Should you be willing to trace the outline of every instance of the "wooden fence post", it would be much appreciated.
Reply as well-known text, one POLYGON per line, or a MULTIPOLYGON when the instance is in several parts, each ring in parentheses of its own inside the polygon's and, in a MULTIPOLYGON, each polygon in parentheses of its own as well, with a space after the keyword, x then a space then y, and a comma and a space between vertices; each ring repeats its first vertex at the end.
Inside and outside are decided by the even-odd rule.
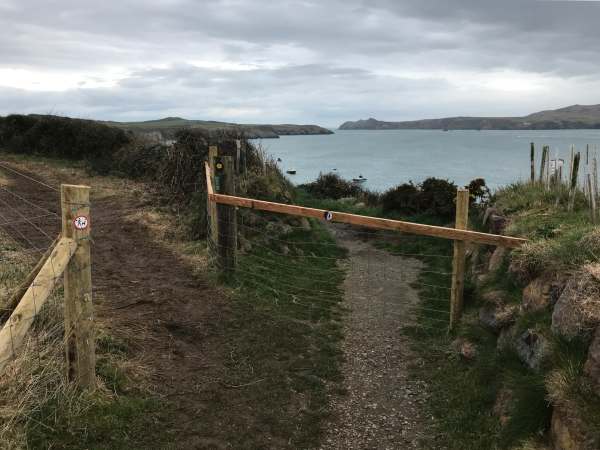
MULTIPOLYGON (((218 203, 217 208, 218 236, 218 258, 220 271, 224 275, 229 275, 235 271, 237 255, 237 215, 235 206, 218 203)), ((221 156, 215 166, 215 178, 217 181, 215 184, 215 192, 227 195, 235 195, 236 175, 234 161, 231 156, 221 156)))
POLYGON ((91 268, 90 241, 90 223, 89 186, 61 185, 62 227, 62 237, 76 240, 77 247, 64 272, 64 293, 65 339, 68 380, 76 382, 81 388, 94 389, 96 385, 95 368, 95 344, 93 314, 91 268))
POLYGON ((590 210, 591 214, 591 220, 594 225, 596 222, 596 197, 593 185, 592 175, 589 172, 587 175, 587 185, 589 193, 590 210))
POLYGON ((530 163, 531 167, 530 168, 530 172, 531 183, 534 184, 535 182, 535 165, 534 167, 535 161, 535 146, 534 142, 531 142, 530 157, 530 163))
POLYGON ((581 155, 580 152, 574 154, 571 172, 571 179, 569 180, 570 186, 569 199, 568 210, 571 211, 574 209, 574 205, 575 199, 578 183, 578 179, 580 160, 581 155))
MULTIPOLYGON (((465 241, 454 240, 454 247, 451 295, 450 326, 450 330, 454 329, 462 314, 465 268, 466 261, 465 254, 465 241)), ((467 230, 468 225, 469 195, 469 190, 465 188, 459 188, 457 191, 456 206, 456 214, 455 229, 467 230)))
POLYGON ((539 181, 541 185, 543 183, 543 179, 545 168, 545 162, 547 155, 547 153, 546 146, 543 146, 542 149, 541 159, 540 164, 540 166, 539 181))
MULTIPOLYGON (((207 208, 208 222, 210 227, 208 236, 214 245, 218 245, 218 234, 217 211, 217 207, 216 203, 210 201, 207 195, 207 208)), ((211 174, 213 186, 215 186, 215 168, 216 160, 218 156, 218 146, 209 146, 208 160, 211 171, 211 174)))

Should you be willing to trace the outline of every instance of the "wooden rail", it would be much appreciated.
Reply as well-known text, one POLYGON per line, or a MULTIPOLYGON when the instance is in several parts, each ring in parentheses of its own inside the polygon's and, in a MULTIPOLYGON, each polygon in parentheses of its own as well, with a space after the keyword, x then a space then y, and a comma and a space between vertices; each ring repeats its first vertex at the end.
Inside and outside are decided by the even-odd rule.
MULTIPOLYGON (((326 214, 330 215, 331 221, 378 229, 392 230, 415 234, 477 243, 512 248, 516 248, 526 243, 527 239, 492 234, 446 227, 434 226, 402 221, 372 217, 285 204, 271 202, 221 194, 215 194, 209 181, 208 188, 208 194, 211 201, 222 204, 278 213, 321 219, 325 219, 326 214)), ((210 167, 206 164, 207 180, 210 180, 210 167)))
POLYGON ((77 244, 74 239, 62 237, 58 242, 21 300, 0 332, 0 374, 4 369, 11 357, 15 356, 24 341, 27 332, 31 326, 35 317, 42 307, 70 261, 76 250, 77 244))

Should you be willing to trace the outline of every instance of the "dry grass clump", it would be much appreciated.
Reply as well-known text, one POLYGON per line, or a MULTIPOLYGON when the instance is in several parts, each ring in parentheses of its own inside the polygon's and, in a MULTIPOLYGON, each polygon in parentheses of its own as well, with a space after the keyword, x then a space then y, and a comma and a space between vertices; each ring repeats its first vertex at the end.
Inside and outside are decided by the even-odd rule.
POLYGON ((592 392, 582 375, 583 362, 573 360, 567 361, 558 368, 551 371, 545 378, 545 384, 547 392, 547 398, 553 404, 563 404, 571 399, 577 392, 586 391, 592 392))
POLYGON ((22 347, 0 377, 0 440, 6 448, 26 448, 25 428, 32 415, 44 404, 54 399, 70 400, 75 395, 66 384, 65 379, 64 355, 61 296, 58 291, 48 301, 39 314, 22 347))
MULTIPOLYGON (((66 383, 65 376, 63 297, 62 288, 57 286, 37 315, 23 345, 16 353, 0 377, 0 440, 2 449, 16 449, 27 448, 26 431, 28 424, 46 403, 55 402, 75 415, 79 413, 83 404, 77 401, 78 394, 66 383)), ((6 301, 25 277, 34 264, 33 255, 22 250, 5 235, 0 237, 0 284, 2 288, 2 296, 0 301, 6 301)), ((51 426, 45 424, 39 426, 51 426)))
POLYGON ((598 277, 600 274, 600 264, 585 264, 583 268, 570 279, 561 295, 560 303, 563 297, 568 301, 568 306, 574 321, 583 329, 593 330, 596 325, 600 323, 600 281, 598 277))
POLYGON ((591 253, 595 260, 600 260, 600 228, 596 228, 584 236, 581 240, 581 246, 586 249, 591 253))
POLYGON ((5 307, 12 294, 35 264, 35 261, 31 253, 25 254, 18 249, 17 245, 13 242, 4 234, 0 232, 0 315, 5 307))
POLYGON ((590 226, 575 226, 549 238, 534 239, 513 252, 511 260, 511 270, 521 281, 527 281, 543 273, 555 273, 574 270, 586 263, 596 261, 600 255, 600 233, 594 230, 590 231, 590 226))

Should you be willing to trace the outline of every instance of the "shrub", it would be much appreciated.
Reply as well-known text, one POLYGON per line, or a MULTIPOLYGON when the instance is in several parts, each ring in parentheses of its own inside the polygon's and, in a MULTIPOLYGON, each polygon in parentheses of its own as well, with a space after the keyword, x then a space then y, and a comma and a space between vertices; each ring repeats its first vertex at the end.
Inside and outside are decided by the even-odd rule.
POLYGON ((318 179, 303 186, 309 193, 318 198, 323 198, 338 199, 346 197, 356 197, 362 192, 361 188, 351 182, 344 179, 338 175, 333 173, 320 173, 318 179))
POLYGON ((455 201, 457 186, 453 183, 446 180, 431 177, 424 180, 420 186, 419 203, 419 211, 443 217, 453 217, 455 209, 455 201))
POLYGON ((19 115, 11 115, 0 119, 0 146, 17 153, 38 155, 76 160, 86 160, 93 170, 104 173, 109 171, 112 164, 112 156, 118 149, 131 142, 131 135, 120 129, 94 121, 52 116, 31 115, 27 116, 19 115))
POLYGON ((381 196, 381 203, 384 212, 398 211, 396 212, 411 214, 417 212, 419 205, 418 199, 420 192, 418 187, 411 182, 399 185, 388 190, 381 196))
POLYGON ((490 199, 490 191, 486 184, 485 180, 482 178, 477 178, 472 180, 467 187, 469 189, 470 197, 470 205, 472 206, 477 204, 484 205, 488 203, 490 199))

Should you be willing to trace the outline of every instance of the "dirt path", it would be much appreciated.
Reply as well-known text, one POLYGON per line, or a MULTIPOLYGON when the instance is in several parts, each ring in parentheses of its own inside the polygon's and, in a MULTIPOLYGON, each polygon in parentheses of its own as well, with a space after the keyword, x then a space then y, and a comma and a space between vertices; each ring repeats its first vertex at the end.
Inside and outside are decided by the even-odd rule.
POLYGON ((422 382, 409 378, 409 364, 418 364, 418 358, 410 349, 410 343, 400 330, 413 322, 413 314, 408 309, 418 301, 417 292, 409 285, 416 280, 421 265, 420 261, 392 255, 386 251, 377 249, 369 242, 362 239, 355 229, 344 226, 336 226, 332 229, 339 243, 349 250, 348 274, 345 281, 346 305, 350 310, 345 322, 345 339, 343 346, 346 361, 343 367, 347 395, 335 398, 333 406, 334 418, 324 439, 322 449, 399 449, 420 448, 419 443, 425 436, 426 424, 422 413, 426 387, 422 382))

